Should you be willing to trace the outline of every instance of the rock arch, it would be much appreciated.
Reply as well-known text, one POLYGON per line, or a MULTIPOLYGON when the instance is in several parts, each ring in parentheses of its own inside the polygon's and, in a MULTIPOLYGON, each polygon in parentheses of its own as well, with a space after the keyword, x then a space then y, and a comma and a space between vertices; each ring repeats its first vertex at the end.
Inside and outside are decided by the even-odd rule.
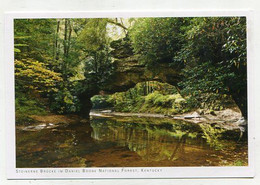
MULTIPOLYGON (((111 42, 111 47, 114 49, 111 53, 114 59, 113 66, 114 71, 112 76, 108 80, 104 86, 100 89, 94 89, 90 91, 82 93, 79 97, 80 101, 84 105, 81 110, 81 114, 86 117, 88 117, 92 104, 90 98, 95 95, 99 94, 100 91, 104 91, 105 93, 110 94, 117 92, 123 92, 129 89, 134 87, 137 83, 147 81, 157 81, 167 83, 171 85, 176 86, 183 78, 181 70, 184 66, 171 67, 166 63, 161 63, 156 66, 153 66, 153 69, 156 69, 156 72, 148 69, 145 65, 141 64, 138 60, 138 56, 134 55, 133 51, 129 42, 128 37, 122 39, 111 42)), ((240 109, 244 117, 247 118, 247 106, 242 103, 247 102, 247 95, 242 93, 245 91, 241 91, 240 93, 234 92, 230 92, 230 94, 240 109)))
POLYGON ((101 89, 97 89, 90 91, 84 93, 79 96, 81 102, 84 106, 82 108, 81 113, 84 117, 88 117, 90 110, 92 106, 91 100, 90 100, 92 96, 97 95, 101 90, 107 94, 112 94, 116 92, 122 92, 126 91, 131 88, 132 88, 138 83, 146 81, 156 81, 168 83, 175 86, 177 85, 181 78, 180 69, 169 68, 166 64, 162 64, 157 67, 157 73, 153 72, 149 70, 143 65, 139 63, 136 56, 129 56, 129 57, 118 59, 113 62, 114 72, 110 79, 107 82, 105 86, 101 89))

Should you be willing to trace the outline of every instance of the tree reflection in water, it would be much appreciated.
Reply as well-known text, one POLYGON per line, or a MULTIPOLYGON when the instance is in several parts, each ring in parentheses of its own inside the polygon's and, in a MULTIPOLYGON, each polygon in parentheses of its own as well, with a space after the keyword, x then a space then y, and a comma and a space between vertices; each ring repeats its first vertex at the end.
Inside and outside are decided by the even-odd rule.
MULTIPOLYGON (((127 120, 123 122, 121 117, 120 121, 108 119, 105 120, 101 119, 94 120, 91 125, 93 129, 92 137, 96 140, 103 142, 107 141, 114 142, 119 146, 127 147, 128 149, 137 153, 143 160, 148 161, 186 161, 194 159, 195 160, 205 160, 210 154, 219 155, 219 151, 215 150, 214 145, 209 145, 209 138, 205 137, 205 131, 198 125, 177 121, 165 122, 162 124, 151 124, 150 120, 141 124, 135 123, 136 122, 127 120)), ((219 139, 217 136, 213 139, 219 139)))
POLYGON ((39 129, 39 125, 32 126, 21 128, 17 127, 16 134, 16 167, 94 167, 153 166, 203 166, 232 165, 238 160, 240 165, 247 165, 247 147, 246 143, 237 143, 231 140, 227 142, 219 136, 223 133, 212 132, 211 128, 205 128, 199 125, 169 119, 165 119, 124 117, 100 118, 96 117, 91 120, 91 124, 87 123, 59 124, 52 128, 46 127, 39 129), (222 148, 216 148, 216 146, 221 146, 217 143, 221 143, 222 148))

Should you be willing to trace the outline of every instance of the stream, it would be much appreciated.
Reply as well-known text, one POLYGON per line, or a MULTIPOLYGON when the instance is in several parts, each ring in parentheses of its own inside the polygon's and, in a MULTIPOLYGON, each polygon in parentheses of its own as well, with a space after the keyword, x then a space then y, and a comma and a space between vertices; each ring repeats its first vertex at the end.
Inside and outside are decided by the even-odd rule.
POLYGON ((228 131, 205 124, 197 124, 166 118, 162 118, 130 116, 97 115, 93 115, 89 123, 84 123, 80 122, 72 123, 61 123, 57 124, 49 123, 39 123, 28 126, 16 127, 16 168, 51 167, 132 167, 201 166, 244 166, 248 164, 247 151, 247 141, 243 140, 238 140, 238 134, 234 131, 228 131))

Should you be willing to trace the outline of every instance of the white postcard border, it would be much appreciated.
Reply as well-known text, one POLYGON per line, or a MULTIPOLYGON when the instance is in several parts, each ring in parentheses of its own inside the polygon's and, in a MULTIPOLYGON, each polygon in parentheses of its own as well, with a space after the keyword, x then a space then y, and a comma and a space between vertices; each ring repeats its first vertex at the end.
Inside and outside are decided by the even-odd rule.
POLYGON ((252 17, 253 11, 245 10, 236 11, 232 10, 212 11, 190 11, 187 10, 183 11, 101 11, 79 12, 8 12, 5 17, 5 74, 6 78, 5 82, 6 106, 6 136, 7 146, 6 150, 7 154, 6 165, 7 179, 55 179, 60 178, 64 179, 79 178, 194 178, 239 177, 254 177, 254 126, 255 122, 254 117, 255 113, 254 104, 254 92, 252 91, 254 82, 254 70, 255 64, 252 57, 253 49, 251 34, 252 35, 252 17), (14 51, 13 53, 14 43, 13 20, 21 18, 82 18, 129 17, 202 17, 205 16, 247 16, 247 41, 248 81, 248 138, 248 166, 242 167, 134 167, 106 168, 16 168, 15 143, 15 131, 14 82, 14 51))

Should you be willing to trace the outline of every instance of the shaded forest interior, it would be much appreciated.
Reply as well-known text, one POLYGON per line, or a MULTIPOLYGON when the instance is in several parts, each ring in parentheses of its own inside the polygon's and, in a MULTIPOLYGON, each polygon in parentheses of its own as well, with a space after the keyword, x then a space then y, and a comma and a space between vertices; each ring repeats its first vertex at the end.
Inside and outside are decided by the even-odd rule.
POLYGON ((91 108, 112 108, 116 111, 125 112, 145 112, 171 115, 188 112, 193 110, 200 109, 212 112, 230 107, 238 106, 243 116, 247 119, 247 77, 246 38, 246 17, 222 17, 169 18, 95 18, 65 19, 15 19, 14 24, 15 80, 15 89, 16 123, 31 122, 31 115, 43 115, 52 112, 59 114, 80 114, 87 117, 91 108))

